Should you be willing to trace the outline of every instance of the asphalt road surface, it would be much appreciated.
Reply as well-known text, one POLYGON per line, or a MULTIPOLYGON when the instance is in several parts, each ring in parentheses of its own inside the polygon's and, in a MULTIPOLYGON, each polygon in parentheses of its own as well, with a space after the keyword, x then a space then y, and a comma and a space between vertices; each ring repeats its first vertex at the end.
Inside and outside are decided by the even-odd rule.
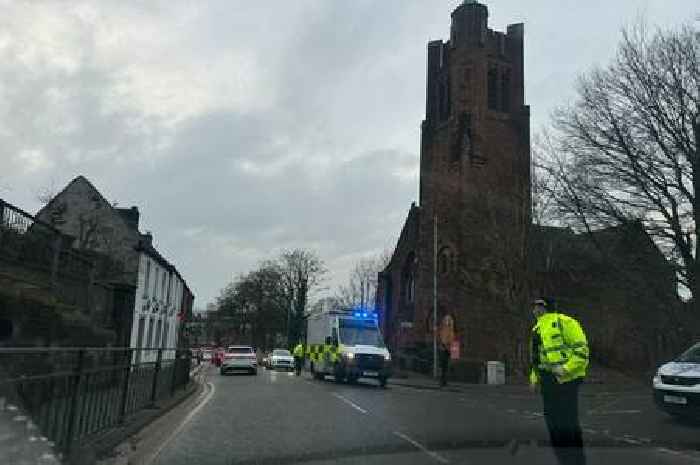
MULTIPOLYGON (((243 375, 221 376, 212 367, 206 376, 210 391, 205 400, 178 426, 153 463, 161 465, 306 464, 517 464, 524 463, 555 464, 556 460, 547 444, 547 437, 538 396, 519 386, 474 386, 460 392, 418 389, 390 385, 386 390, 368 382, 357 385, 337 385, 329 378, 323 382, 311 380, 307 373, 297 378, 290 373, 261 370, 257 376, 243 375)), ((583 391, 581 406, 588 464, 688 464, 700 462, 700 426, 680 423, 655 410, 647 392, 615 391, 598 387, 590 387, 583 391)))

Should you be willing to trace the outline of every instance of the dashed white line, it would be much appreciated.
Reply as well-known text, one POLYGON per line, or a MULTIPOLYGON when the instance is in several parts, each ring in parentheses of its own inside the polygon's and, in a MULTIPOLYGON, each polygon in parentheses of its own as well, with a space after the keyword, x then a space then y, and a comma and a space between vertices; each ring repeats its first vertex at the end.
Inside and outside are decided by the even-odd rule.
POLYGON ((640 410, 635 410, 631 409, 629 410, 615 410, 603 411, 599 410, 595 411, 589 411, 589 414, 600 415, 606 415, 627 414, 638 414, 643 412, 640 410))
POLYGON ((450 463, 449 460, 435 452, 431 451, 421 444, 401 432, 396 431, 392 433, 402 439, 408 442, 418 449, 425 453, 432 458, 437 461, 441 463, 446 463, 444 464, 450 463))
POLYGON ((340 394, 334 393, 333 395, 337 398, 354 408, 356 410, 364 414, 368 414, 367 410, 364 409, 350 400, 340 394))

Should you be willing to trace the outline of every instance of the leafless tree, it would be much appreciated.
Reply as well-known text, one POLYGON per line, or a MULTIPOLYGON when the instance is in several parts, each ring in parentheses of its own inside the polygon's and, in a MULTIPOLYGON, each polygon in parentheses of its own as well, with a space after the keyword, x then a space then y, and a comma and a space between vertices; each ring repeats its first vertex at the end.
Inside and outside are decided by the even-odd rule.
POLYGON ((310 293, 314 291, 321 283, 327 271, 323 262, 314 251, 302 249, 283 251, 278 261, 282 278, 292 310, 289 320, 289 341, 294 342, 299 340, 302 334, 304 318, 310 293))
POLYGON ((384 269, 388 264, 391 258, 391 251, 386 249, 375 256, 367 257, 358 261, 350 273, 348 283, 339 287, 336 293, 336 298, 340 306, 344 308, 350 308, 361 305, 368 307, 373 307, 375 301, 378 284, 378 273, 384 269))
POLYGON ((678 265, 678 280, 692 296, 696 311, 700 314, 700 260, 696 247, 696 232, 700 223, 700 200, 696 196, 700 183, 700 157, 698 153, 698 125, 700 121, 700 35, 689 26, 651 34, 640 24, 624 32, 616 57, 605 67, 594 69, 580 78, 574 103, 556 111, 554 123, 555 137, 549 159, 540 165, 555 181, 555 203, 562 220, 576 229, 590 232, 603 227, 638 221, 669 260, 678 265))
POLYGON ((54 178, 52 178, 49 183, 49 184, 41 188, 35 193, 35 197, 42 205, 46 205, 55 197, 59 190, 57 180, 54 178))

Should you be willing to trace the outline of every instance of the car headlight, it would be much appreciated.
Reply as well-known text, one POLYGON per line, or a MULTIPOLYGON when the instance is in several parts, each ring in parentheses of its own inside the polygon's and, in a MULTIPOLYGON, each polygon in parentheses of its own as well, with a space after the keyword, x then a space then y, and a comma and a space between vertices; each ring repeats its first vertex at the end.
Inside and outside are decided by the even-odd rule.
POLYGON ((347 352, 343 354, 345 358, 349 360, 353 360, 354 358, 354 353, 350 352, 347 352))
POLYGON ((385 362, 386 361, 391 361, 391 355, 388 353, 384 355, 385 362))
POLYGON ((653 383, 654 385, 661 384, 662 382, 661 377, 658 371, 657 371, 653 378, 653 383))

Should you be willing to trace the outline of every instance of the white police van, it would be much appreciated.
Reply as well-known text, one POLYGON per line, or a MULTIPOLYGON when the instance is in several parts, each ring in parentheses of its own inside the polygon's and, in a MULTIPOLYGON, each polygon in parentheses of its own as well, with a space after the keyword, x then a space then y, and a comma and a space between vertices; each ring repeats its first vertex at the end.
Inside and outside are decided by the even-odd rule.
POLYGON ((307 321, 307 354, 310 371, 316 379, 322 379, 327 375, 335 376, 336 382, 354 383, 360 378, 370 378, 378 381, 382 387, 386 386, 387 380, 391 374, 391 356, 384 343, 378 324, 376 313, 364 311, 341 311, 333 310, 310 316, 307 321))
POLYGON ((654 400, 659 408, 672 415, 679 416, 700 418, 700 343, 697 343, 681 355, 675 360, 665 364, 660 367, 653 379, 654 400))

